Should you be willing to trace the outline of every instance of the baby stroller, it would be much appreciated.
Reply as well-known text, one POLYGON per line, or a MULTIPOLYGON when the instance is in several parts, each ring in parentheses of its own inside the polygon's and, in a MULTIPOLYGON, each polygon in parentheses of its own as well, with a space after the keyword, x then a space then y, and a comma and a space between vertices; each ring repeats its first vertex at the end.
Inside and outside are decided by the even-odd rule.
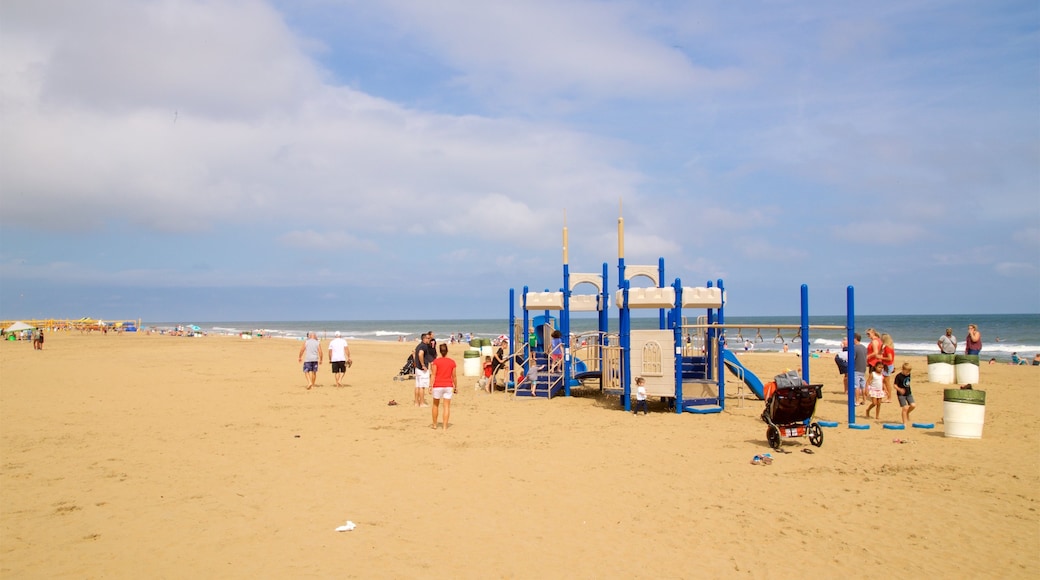
POLYGON ((813 422, 816 404, 822 385, 805 385, 796 371, 790 371, 775 377, 775 391, 769 392, 770 383, 766 385, 766 404, 761 417, 767 424, 766 438, 771 447, 776 450, 780 449, 783 437, 801 437, 807 435, 811 444, 817 447, 823 446, 823 433, 819 423, 813 422))
POLYGON ((415 369, 414 364, 414 354, 410 354, 405 363, 400 370, 397 376, 392 379, 395 381, 400 381, 412 379, 414 378, 414 373, 415 369))

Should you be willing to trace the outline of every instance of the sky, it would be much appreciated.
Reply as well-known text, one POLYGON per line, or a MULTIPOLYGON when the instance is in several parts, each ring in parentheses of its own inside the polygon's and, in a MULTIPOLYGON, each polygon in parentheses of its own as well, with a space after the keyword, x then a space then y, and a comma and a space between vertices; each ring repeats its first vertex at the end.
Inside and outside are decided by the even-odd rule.
POLYGON ((881 0, 874 2, 775 1, 400 0, 4 0, 0 5, 0 319, 90 317, 155 321, 232 321, 505 318, 511 289, 559 290, 563 283, 563 227, 567 227, 570 272, 599 274, 608 263, 608 287, 617 288, 618 218, 623 217, 626 264, 665 265, 665 280, 693 287, 723 278, 729 316, 797 315, 800 285, 808 285, 812 314, 844 314, 847 286, 854 287, 857 314, 1040 313, 1040 6, 1034 1, 881 0))

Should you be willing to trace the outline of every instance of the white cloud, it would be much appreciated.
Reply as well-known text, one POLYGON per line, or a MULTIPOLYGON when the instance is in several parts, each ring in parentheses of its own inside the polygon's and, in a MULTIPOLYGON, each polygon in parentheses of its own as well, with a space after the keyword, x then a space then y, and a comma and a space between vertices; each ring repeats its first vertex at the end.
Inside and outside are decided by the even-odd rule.
POLYGON ((308 250, 319 250, 334 255, 340 251, 344 252, 362 250, 372 252, 380 251, 378 246, 370 241, 363 240, 344 232, 316 232, 312 230, 286 232, 276 238, 278 242, 289 247, 308 250))
POLYGON ((1001 262, 994 265, 994 271, 999 275, 1010 278, 1016 278, 1035 277, 1040 270, 1036 263, 1001 262))
MULTIPOLYGON (((926 230, 915 223, 890 219, 880 218, 876 220, 851 222, 847 224, 833 225, 828 227, 834 239, 859 242, 866 244, 881 246, 901 246, 913 242, 923 240, 928 235, 926 230)), ((869 214, 868 209, 863 210, 869 214)), ((882 213, 879 209, 878 213, 882 213)))
POLYGON ((31 221, 63 228, 100 229, 109 221, 125 220, 150 229, 172 232, 205 232, 219 223, 277 223, 282 226, 310 222, 346 227, 360 237, 364 232, 461 233, 488 238, 540 228, 539 210, 569 197, 585 202, 589 195, 618 197, 630 191, 638 176, 610 164, 623 150, 610 141, 528 121, 444 115, 410 109, 351 89, 320 82, 324 75, 301 53, 300 43, 269 8, 258 2, 183 3, 170 1, 70 7, 93 27, 29 11, 5 28, 4 48, 11 44, 19 50, 1 51, 5 129, 0 145, 4 223, 31 221), (42 27, 47 43, 27 41, 42 27), (443 213, 433 219, 414 219, 431 211, 443 213))
POLYGON ((671 26, 664 15, 639 3, 535 0, 524 2, 493 0, 476 3, 463 0, 432 2, 404 0, 387 2, 399 28, 439 54, 461 72, 457 80, 480 94, 492 94, 501 101, 522 101, 528 98, 555 99, 565 96, 592 99, 632 98, 670 99, 693 92, 739 85, 745 81, 743 73, 730 67, 712 67, 692 61, 680 47, 664 45, 649 32, 671 26))
POLYGON ((768 261, 780 263, 788 263, 805 260, 809 254, 803 249, 798 247, 772 243, 765 239, 741 236, 732 241, 734 247, 746 258, 763 262, 768 261))
MULTIPOLYGON (((1040 228, 1034 227, 1030 227, 1012 232, 1012 239, 1022 244, 1027 246, 1033 251, 1040 250, 1040 228)), ((1031 210, 1035 218, 1040 218, 1040 210, 1034 208, 1031 210)))

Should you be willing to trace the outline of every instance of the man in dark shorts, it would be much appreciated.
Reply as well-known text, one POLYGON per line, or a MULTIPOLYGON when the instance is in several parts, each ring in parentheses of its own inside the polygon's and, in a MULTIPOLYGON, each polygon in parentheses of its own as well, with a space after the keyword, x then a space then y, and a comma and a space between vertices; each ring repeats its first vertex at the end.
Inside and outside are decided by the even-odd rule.
POLYGON ((299 362, 303 363, 303 371, 308 382, 307 389, 309 390, 314 387, 319 366, 323 360, 323 354, 320 347, 320 342, 317 338, 316 333, 312 331, 308 333, 307 338, 301 347, 298 358, 299 362))
POLYGON ((332 372, 334 377, 336 387, 342 386, 342 380, 345 374, 346 369, 352 362, 349 347, 347 341, 341 337, 341 332, 335 331, 335 338, 329 343, 329 358, 332 372))

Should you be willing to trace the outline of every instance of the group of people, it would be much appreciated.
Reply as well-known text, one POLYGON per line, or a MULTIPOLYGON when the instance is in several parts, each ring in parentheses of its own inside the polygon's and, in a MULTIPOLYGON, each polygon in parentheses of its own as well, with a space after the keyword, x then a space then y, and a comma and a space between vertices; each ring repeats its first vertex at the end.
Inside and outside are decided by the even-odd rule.
POLYGON ((493 356, 486 356, 483 365, 483 377, 477 386, 482 386, 487 394, 492 393, 498 384, 498 373, 505 367, 508 356, 504 353, 509 346, 509 339, 504 339, 499 342, 498 347, 493 356))
POLYGON ((34 328, 30 330, 20 331, 12 331, 9 336, 5 330, 0 329, 0 340, 7 340, 8 336, 14 337, 10 340, 24 340, 27 338, 32 341, 33 350, 43 350, 44 338, 44 333, 42 328, 34 328))
POLYGON ((43 329, 39 328, 35 328, 32 332, 31 339, 32 337, 32 343, 34 350, 43 350, 44 340, 44 334, 43 329))
POLYGON ((433 401, 431 429, 438 429, 441 409, 443 404, 442 426, 444 431, 448 429, 450 416, 450 407, 452 396, 458 392, 457 363, 448 356, 448 345, 443 343, 438 346, 433 332, 429 331, 423 334, 413 352, 413 359, 415 379, 414 405, 421 408, 431 406, 426 403, 426 391, 429 390, 433 401))
MULTIPOLYGON (((306 389, 310 390, 315 386, 319 367, 324 361, 324 354, 321 348, 321 344, 316 332, 310 331, 299 351, 298 362, 303 364, 303 372, 307 381, 306 389)), ((352 361, 348 344, 339 331, 335 331, 333 340, 329 342, 328 353, 328 358, 334 378, 335 386, 339 387, 343 386, 342 381, 345 375, 346 369, 352 365, 352 361)))
MULTIPOLYGON (((981 334, 975 324, 969 324, 965 345, 965 355, 976 355, 980 354, 982 347, 982 339, 981 334)), ((957 340, 953 332, 952 328, 946 328, 945 333, 937 339, 937 344, 942 354, 956 354, 957 348, 957 340)))
MULTIPOLYGON (((867 405, 865 415, 868 419, 873 410, 875 420, 879 420, 882 403, 890 402, 894 389, 901 409, 902 423, 907 424, 910 414, 916 407, 911 388, 912 367, 911 363, 902 363, 899 374, 895 372, 895 351, 893 339, 888 333, 880 333, 869 327, 866 331, 869 342, 864 346, 859 333, 854 334, 855 363, 851 378, 858 405, 867 405)), ((982 338, 976 324, 969 324, 965 348, 965 354, 978 355, 982 348, 982 338)), ((848 351, 847 339, 842 341, 842 351, 835 358, 839 371, 843 376, 844 391, 847 395, 849 386, 848 351)), ((937 345, 943 354, 956 354, 957 340, 951 328, 947 328, 943 336, 938 339, 937 345)))
MULTIPOLYGON (((858 333, 854 333, 854 366, 851 378, 858 405, 865 405, 870 399, 864 415, 869 418, 873 409, 875 420, 880 420, 881 403, 890 402, 894 389, 901 409, 902 422, 906 424, 909 420, 909 415, 916 407, 911 387, 912 365, 905 363, 901 365, 899 373, 895 373, 895 354, 894 341, 889 333, 878 333, 874 328, 868 328, 866 332, 869 339, 867 346, 862 343, 862 336, 858 333)), ((842 350, 835 358, 839 373, 843 375, 844 393, 848 393, 850 377, 848 365, 848 341, 843 339, 842 350)))

